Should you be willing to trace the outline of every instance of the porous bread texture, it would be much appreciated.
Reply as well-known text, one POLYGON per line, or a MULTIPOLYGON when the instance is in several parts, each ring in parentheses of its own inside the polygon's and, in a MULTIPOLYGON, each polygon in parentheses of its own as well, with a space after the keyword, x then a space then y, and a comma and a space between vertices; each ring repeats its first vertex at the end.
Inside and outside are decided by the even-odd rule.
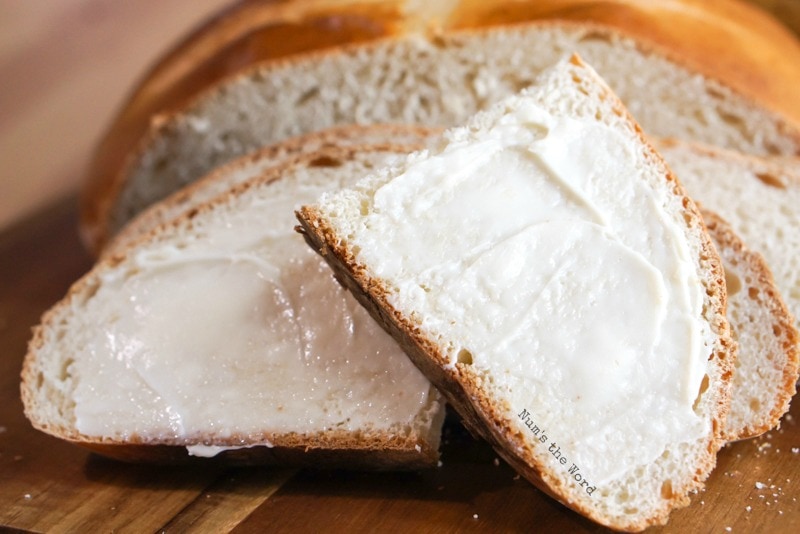
POLYGON ((779 425, 780 419, 788 411, 791 399, 795 393, 800 361, 800 336, 794 323, 794 318, 788 311, 775 284, 767 264, 761 255, 747 248, 726 221, 708 209, 701 209, 709 233, 722 259, 726 279, 727 297, 727 315, 733 338, 738 344, 731 395, 731 405, 725 425, 725 438, 731 441, 757 436, 779 425))
POLYGON ((800 229, 800 160, 793 158, 766 158, 743 155, 728 150, 671 139, 659 142, 659 149, 690 195, 703 205, 726 220, 749 248, 762 255, 768 264, 783 299, 796 320, 795 325, 800 328, 800 229))
MULTIPOLYGON (((127 224, 102 250, 102 256, 109 256, 120 252, 131 243, 161 224, 173 220, 192 206, 201 204, 223 193, 235 185, 285 165, 299 154, 311 153, 327 147, 346 147, 382 145, 399 153, 411 152, 422 147, 426 141, 441 130, 410 125, 375 124, 363 126, 359 125, 340 126, 289 139, 280 143, 268 146, 224 164, 201 179, 180 189, 161 201, 150 206, 127 224)), ((338 162, 330 161, 333 166, 338 162)), ((325 161, 319 160, 320 166, 325 161)))
MULTIPOLYGON (((148 205, 230 159, 285 138, 339 124, 389 122, 417 123, 432 126, 450 126, 461 123, 480 109, 527 86, 542 69, 576 52, 593 64, 649 134, 661 136, 678 136, 752 153, 769 154, 800 154, 800 136, 793 126, 721 84, 689 70, 667 56, 606 27, 551 21, 472 31, 448 32, 431 38, 415 35, 274 61, 248 70, 207 91, 172 116, 159 118, 117 178, 110 198, 96 199, 106 210, 107 233, 115 234, 127 220, 148 205)), ((89 240, 96 229, 85 228, 89 240)))
MULTIPOLYGON (((551 113, 600 121, 620 132, 630 140, 631 152, 641 164, 642 178, 657 192, 669 216, 683 229, 697 279, 704 289, 701 321, 707 357, 704 380, 693 409, 707 424, 707 434, 696 440, 673 443, 653 462, 628 467, 624 475, 599 487, 591 496, 566 479, 545 448, 541 449, 528 432, 519 428, 518 406, 511 407, 505 379, 476 366, 480 355, 456 353, 460 341, 430 327, 431 322, 418 315, 413 304, 396 293, 395 281, 383 277, 362 260, 367 242, 355 241, 370 210, 375 191, 402 173, 406 165, 383 170, 358 183, 354 188, 323 197, 316 205, 304 206, 297 213, 307 240, 328 262, 365 307, 398 340, 415 363, 447 397, 467 425, 489 441, 503 458, 542 490, 591 519, 615 529, 635 531, 666 522, 671 509, 689 504, 688 492, 699 489, 716 462, 716 453, 722 443, 721 434, 728 408, 733 346, 724 315, 725 293, 722 266, 695 207, 618 100, 592 70, 575 58, 543 74, 526 93, 551 113)), ((449 141, 471 139, 473 134, 505 112, 501 105, 473 118, 466 127, 447 132, 449 141)), ((409 157, 407 166, 428 156, 427 151, 409 157)), ((559 410, 557 406, 536 405, 535 410, 559 410)), ((463 206, 464 213, 470 213, 470 206, 463 206)), ((513 99, 503 105, 513 107, 513 99)), ((406 261, 414 262, 413 252, 406 261)))
MULTIPOLYGON (((146 302, 120 303, 120 293, 114 289, 129 279, 146 276, 150 259, 157 261, 161 254, 177 255, 177 265, 203 263, 208 257, 192 255, 240 215, 260 208, 279 192, 297 197, 297 203, 313 199, 322 190, 343 186, 398 153, 412 149, 404 145, 364 146, 355 151, 333 146, 296 157, 256 177, 228 188, 220 195, 204 203, 188 205, 181 217, 157 227, 121 252, 102 261, 71 287, 66 297, 43 316, 41 324, 36 327, 23 367, 21 390, 26 415, 37 429, 112 457, 130 461, 171 462, 188 460, 186 446, 233 447, 220 455, 224 461, 239 463, 266 463, 275 462, 360 468, 403 469, 435 466, 445 406, 435 389, 424 380, 399 349, 380 352, 387 363, 376 362, 399 382, 408 384, 408 394, 424 400, 407 420, 382 421, 379 409, 366 411, 357 387, 325 401, 326 415, 320 414, 321 428, 276 431, 270 428, 270 418, 282 409, 263 400, 243 399, 241 405, 229 405, 231 420, 242 412, 263 414, 263 428, 219 432, 214 425, 173 432, 168 428, 141 428, 124 417, 126 409, 137 411, 150 402, 132 391, 131 406, 108 403, 106 416, 114 429, 124 420, 123 431, 86 435, 76 427, 76 394, 81 381, 89 382, 106 372, 98 368, 87 375, 77 374, 79 359, 88 358, 87 347, 95 334, 101 335, 115 320, 113 312, 119 306, 135 307, 146 302), (324 423, 338 414, 347 417, 364 412, 368 422, 359 428, 348 428, 349 424, 324 423), (413 384, 422 384, 426 391, 417 391, 411 382, 404 382, 406 377, 416 377, 413 384)), ((286 259, 288 271, 310 260, 320 263, 294 232, 294 219, 290 210, 285 213, 263 213, 263 225, 232 229, 237 232, 252 234, 255 243, 261 242, 259 228, 281 232, 293 243, 282 251, 269 251, 286 259)), ((363 373, 375 355, 353 353, 335 355, 329 365, 339 369, 339 361, 347 361, 341 371, 345 376, 354 365, 363 373)), ((199 374, 209 379, 239 367, 238 354, 224 354, 216 363, 199 374)), ((286 396, 313 394, 313 371, 300 386, 284 385, 286 396)), ((213 325, 216 309, 194 309, 190 302, 182 304, 187 312, 206 315, 213 325)), ((300 307, 336 306, 335 302, 299 302, 300 307)), ((332 287, 345 299, 352 298, 331 280, 332 287)), ((319 271, 311 270, 311 275, 330 276, 322 264, 319 271)), ((302 351, 279 355, 287 359, 302 357, 302 351)), ((193 399, 205 406, 216 404, 215 399, 193 399)), ((368 328, 363 335, 354 321, 354 336, 372 335, 368 328)), ((380 395, 366 399, 380 406, 380 395)), ((355 312, 361 311, 355 302, 346 305, 355 312)), ((114 388, 124 388, 128 380, 120 380, 114 388)), ((125 389, 114 394, 119 399, 127 396, 125 389)), ((131 374, 140 372, 136 366, 127 368, 131 374)), ((259 248, 242 252, 259 255, 259 248)), ((185 370, 174 369, 176 380, 185 370)), ((330 322, 335 321, 335 310, 330 310, 330 322)), ((172 419, 169 413, 155 416, 172 419)), ((352 374, 351 383, 362 375, 352 374)), ((225 181, 225 175, 218 175, 216 180, 225 181)))

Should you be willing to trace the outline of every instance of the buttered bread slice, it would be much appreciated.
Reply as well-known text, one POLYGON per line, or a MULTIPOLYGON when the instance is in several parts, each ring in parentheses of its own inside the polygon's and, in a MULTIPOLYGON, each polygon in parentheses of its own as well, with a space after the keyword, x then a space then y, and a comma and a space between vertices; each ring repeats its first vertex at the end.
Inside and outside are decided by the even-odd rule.
POLYGON ((510 464, 544 491, 593 520, 616 529, 637 530, 665 522, 671 509, 689 503, 687 492, 698 489, 714 465, 729 401, 732 344, 725 316, 725 292, 722 267, 697 210, 612 92, 589 67, 576 56, 544 72, 532 87, 473 117, 466 126, 448 131, 440 145, 373 174, 347 190, 326 195, 297 211, 303 233, 365 306, 398 341, 421 370, 443 391, 468 425, 489 441, 510 464))
POLYGON ((161 225, 96 266, 72 287, 67 296, 44 316, 36 330, 24 363, 22 390, 25 412, 36 428, 120 459, 164 462, 218 454, 232 462, 330 465, 394 469, 436 466, 444 407, 441 397, 396 344, 339 284, 321 259, 308 248, 294 230, 293 208, 332 188, 342 187, 407 147, 368 147, 359 147, 358 159, 347 149, 331 147, 290 160, 287 164, 227 189, 221 196, 188 207, 182 218, 161 225))

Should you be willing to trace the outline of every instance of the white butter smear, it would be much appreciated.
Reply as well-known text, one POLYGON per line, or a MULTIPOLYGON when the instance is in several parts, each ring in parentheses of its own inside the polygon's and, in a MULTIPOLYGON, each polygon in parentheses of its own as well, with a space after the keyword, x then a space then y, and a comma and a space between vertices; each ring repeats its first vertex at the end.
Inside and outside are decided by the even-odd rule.
POLYGON ((309 202, 336 183, 301 187, 279 181, 259 194, 240 199, 238 208, 224 215, 228 220, 205 226, 202 239, 188 239, 181 251, 173 245, 152 245, 138 253, 135 272, 109 275, 88 304, 83 317, 101 318, 101 322, 83 327, 86 355, 75 359, 69 370, 77 379, 74 395, 77 431, 90 436, 137 437, 152 441, 167 440, 188 445, 194 455, 208 455, 220 450, 217 446, 196 446, 197 441, 223 445, 266 435, 289 432, 306 433, 403 428, 431 405, 432 387, 391 338, 335 280, 326 264, 308 247, 294 230, 293 209, 302 202, 309 202))
POLYGON ((705 423, 691 410, 705 371, 704 332, 700 322, 703 294, 680 223, 671 218, 634 163, 643 159, 630 152, 631 141, 612 128, 594 121, 556 117, 528 101, 481 133, 463 133, 430 157, 418 157, 375 191, 370 210, 354 233, 348 247, 379 277, 392 281, 391 303, 401 310, 414 310, 424 331, 451 348, 452 364, 462 348, 470 353, 475 368, 489 369, 496 385, 509 391, 513 413, 527 409, 585 474, 600 485, 631 466, 644 464, 661 455, 667 442, 690 441, 703 434, 705 423))

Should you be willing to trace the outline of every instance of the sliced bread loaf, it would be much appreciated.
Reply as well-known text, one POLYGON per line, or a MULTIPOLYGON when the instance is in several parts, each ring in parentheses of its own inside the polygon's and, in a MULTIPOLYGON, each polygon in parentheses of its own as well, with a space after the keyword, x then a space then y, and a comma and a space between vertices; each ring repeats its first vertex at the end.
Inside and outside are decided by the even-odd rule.
MULTIPOLYGON (((758 435, 776 426, 787 409, 793 393, 798 367, 797 331, 775 286, 768 268, 760 255, 749 250, 722 219, 706 209, 704 215, 712 240, 720 252, 728 281, 728 318, 733 332, 740 343, 732 393, 731 409, 726 423, 725 434, 728 440, 744 439, 758 435)), ((134 219, 115 237, 104 251, 105 256, 117 254, 156 227, 170 221, 238 184, 282 166, 302 152, 310 152, 326 146, 355 147, 359 144, 381 144, 384 150, 410 151, 429 142, 441 130, 421 128, 409 125, 381 125, 365 126, 352 125, 325 130, 263 149, 227 164, 195 183, 172 194, 169 198, 150 207, 134 219)), ((368 169, 373 155, 367 152, 364 168, 368 169)), ((362 158, 357 152, 353 157, 362 158)))
POLYGON ((270 61, 219 82, 173 114, 158 116, 136 150, 126 152, 126 163, 88 186, 83 209, 83 234, 96 250, 141 209, 229 160, 285 138, 343 123, 404 122, 440 126, 458 124, 483 107, 523 88, 545 67, 576 51, 595 65, 649 133, 661 136, 680 136, 752 153, 800 154, 800 133, 797 127, 700 71, 692 70, 640 37, 611 26, 556 20, 547 20, 514 25, 428 34, 410 33, 401 37, 270 61))
POLYGON ((793 317, 789 312, 780 295, 767 264, 761 255, 747 248, 728 223, 711 211, 702 208, 703 217, 713 241, 722 259, 726 279, 727 295, 727 315, 733 337, 738 343, 738 347, 731 396, 731 407, 725 425, 726 440, 737 440, 757 436, 777 426, 782 416, 788 411, 790 402, 796 391, 800 361, 800 337, 793 317))
POLYGON ((191 455, 207 456, 219 453, 229 462, 265 462, 401 469, 436 465, 444 409, 438 393, 391 339, 335 280, 329 270, 294 231, 293 208, 329 189, 344 186, 393 154, 413 147, 360 147, 356 159, 348 149, 328 147, 310 155, 301 155, 206 202, 192 205, 177 220, 155 227, 147 236, 100 263, 73 286, 65 298, 45 314, 32 339, 22 372, 22 395, 26 414, 37 429, 116 458, 139 461, 179 462, 191 455))
POLYGON ((796 318, 800 317, 800 158, 764 158, 748 156, 717 148, 673 140, 659 142, 658 146, 665 159, 684 185, 691 196, 726 220, 749 247, 763 256, 770 268, 778 288, 790 311, 796 318))
POLYGON ((228 76, 266 60, 274 60, 312 51, 418 34, 437 35, 448 32, 535 21, 554 20, 612 28, 639 41, 659 47, 711 79, 717 79, 757 101, 800 122, 800 106, 792 88, 800 84, 800 43, 791 33, 767 15, 738 0, 675 0, 668 2, 643 2, 639 0, 497 0, 488 3, 463 0, 301 0, 287 0, 280 2, 239 2, 227 7, 164 54, 135 87, 98 145, 89 173, 84 206, 87 218, 94 198, 105 196, 110 177, 118 173, 125 159, 143 135, 151 121, 159 121, 158 116, 182 107, 189 99, 228 76))
POLYGON ((617 529, 634 530, 665 522, 671 509, 689 503, 688 492, 699 488, 714 465, 728 408, 733 348, 724 314, 725 292, 722 267, 696 208, 614 95, 590 68, 574 57, 541 75, 532 87, 473 117, 466 126, 449 131, 440 145, 372 175, 351 189, 323 196, 321 200, 298 211, 303 233, 364 305, 393 336, 472 427, 524 476, 566 505, 600 523, 617 529))

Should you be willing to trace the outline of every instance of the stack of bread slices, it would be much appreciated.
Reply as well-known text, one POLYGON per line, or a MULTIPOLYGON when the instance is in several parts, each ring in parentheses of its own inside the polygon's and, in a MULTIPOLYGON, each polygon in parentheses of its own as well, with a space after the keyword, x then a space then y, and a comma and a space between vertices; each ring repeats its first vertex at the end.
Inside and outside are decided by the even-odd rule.
POLYGON ((36 428, 112 457, 131 461, 174 462, 207 455, 229 462, 410 469, 436 466, 445 401, 520 474, 565 505, 607 527, 636 531, 663 522, 703 484, 723 443, 759 435, 778 425, 796 389, 800 343, 800 106, 786 90, 800 82, 800 43, 770 17, 736 0, 686 0, 652 5, 626 0, 510 0, 494 3, 297 1, 240 4, 208 22, 169 53, 142 80, 98 147, 83 197, 81 231, 99 262, 48 312, 35 330, 21 376, 26 414, 36 428))

